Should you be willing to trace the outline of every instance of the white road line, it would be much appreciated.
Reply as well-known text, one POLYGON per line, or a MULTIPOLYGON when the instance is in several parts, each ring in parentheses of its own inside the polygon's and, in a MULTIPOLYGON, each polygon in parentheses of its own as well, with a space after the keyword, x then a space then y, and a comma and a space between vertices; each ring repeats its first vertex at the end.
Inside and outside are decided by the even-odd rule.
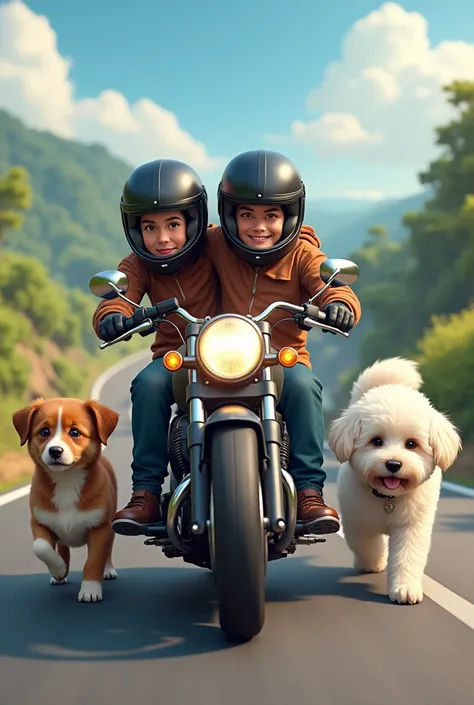
POLYGON ((0 495, 0 507, 29 494, 30 488, 30 484, 21 487, 9 492, 0 495))
MULTIPOLYGON (((463 598, 425 574, 423 577, 423 593, 439 606, 470 628, 474 630, 474 604, 463 598)), ((337 534, 341 539, 345 539, 342 525, 337 534)))
POLYGON ((424 591, 429 598, 452 615, 469 627, 474 630, 474 605, 450 590, 430 577, 426 575, 424 577, 424 591))

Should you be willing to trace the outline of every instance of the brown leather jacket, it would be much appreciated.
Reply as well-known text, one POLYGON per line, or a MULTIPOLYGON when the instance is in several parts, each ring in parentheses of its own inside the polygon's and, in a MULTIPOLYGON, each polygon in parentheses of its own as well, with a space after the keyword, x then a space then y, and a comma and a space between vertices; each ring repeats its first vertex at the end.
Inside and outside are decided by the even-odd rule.
MULTIPOLYGON (((212 225, 208 227, 207 242, 207 254, 217 270, 222 289, 222 312, 257 315, 273 302, 281 300, 300 305, 304 303, 320 289, 324 284, 319 275, 320 265, 327 257, 319 248, 321 243, 313 228, 306 225, 302 226, 298 243, 294 249, 274 265, 261 269, 256 269, 237 257, 227 245, 221 227, 212 225)), ((285 346, 292 346, 298 351, 298 361, 312 368, 306 346, 308 333, 298 328, 294 322, 289 321, 280 324, 272 330, 272 344, 275 349, 280 349, 285 346)), ((361 305, 356 295, 350 287, 329 288, 314 302, 322 309, 333 301, 344 302, 353 310, 356 325, 361 316, 361 305)), ((282 310, 275 310, 268 320, 271 325, 286 317, 290 314, 282 310)))
MULTIPOLYGON (((135 254, 131 253, 120 262, 118 269, 128 275, 129 287, 125 296, 139 305, 146 294, 152 305, 169 298, 176 297, 182 307, 195 317, 214 316, 221 312, 220 303, 220 288, 218 276, 214 267, 204 254, 192 265, 182 270, 176 275, 153 275, 135 254)), ((170 350, 179 348, 183 343, 174 327, 166 322, 160 325, 151 348, 153 359, 160 357, 170 350)), ((135 309, 128 303, 117 297, 111 300, 102 300, 95 311, 92 323, 97 336, 100 321, 108 314, 118 312, 128 317, 132 315, 135 309)), ((173 313, 166 320, 174 321, 183 336, 187 322, 173 313)))

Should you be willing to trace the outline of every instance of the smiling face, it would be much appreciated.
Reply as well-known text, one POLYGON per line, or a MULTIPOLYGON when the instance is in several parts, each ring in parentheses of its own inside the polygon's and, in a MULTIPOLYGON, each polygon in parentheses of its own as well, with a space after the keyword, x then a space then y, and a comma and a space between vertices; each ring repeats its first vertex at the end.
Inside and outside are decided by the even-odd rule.
POLYGON ((400 385, 389 384, 370 389, 355 403, 349 406, 331 426, 329 437, 329 443, 340 463, 348 462, 363 482, 384 495, 397 496, 414 489, 427 480, 438 465, 444 472, 454 462, 460 447, 460 438, 454 426, 439 412, 432 407, 426 396, 416 390, 400 385))
POLYGON ((362 434, 350 462, 362 476, 366 483, 384 495, 397 496, 422 484, 431 474, 435 466, 432 449, 429 440, 429 428, 425 422, 416 423, 414 419, 404 419, 400 417, 383 416, 377 419, 364 417, 362 434))
POLYGON ((144 244, 147 251, 156 256, 161 257, 168 256, 174 254, 183 248, 186 242, 186 221, 184 216, 179 210, 146 214, 141 217, 140 225, 144 244))
POLYGON ((47 400, 38 400, 29 406, 16 412, 13 416, 13 423, 21 439, 21 445, 28 441, 28 451, 35 462, 51 472, 60 472, 72 467, 87 467, 97 458, 101 451, 101 443, 105 444, 118 423, 119 416, 112 410, 94 401, 83 402, 79 400, 67 398, 59 398, 47 400))
POLYGON ((279 241, 282 235, 284 223, 284 214, 281 207, 268 205, 242 205, 237 208, 236 219, 238 231, 238 235, 241 241, 253 248, 260 249, 266 249, 271 247, 279 241))

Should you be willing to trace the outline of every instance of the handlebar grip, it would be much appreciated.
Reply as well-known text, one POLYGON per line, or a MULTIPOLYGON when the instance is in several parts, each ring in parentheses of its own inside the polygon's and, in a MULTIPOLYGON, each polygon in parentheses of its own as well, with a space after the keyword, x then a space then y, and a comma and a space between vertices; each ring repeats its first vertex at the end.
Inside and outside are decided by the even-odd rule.
POLYGON ((138 324, 135 320, 133 316, 130 317, 123 320, 123 326, 125 331, 127 332, 131 330, 137 326, 138 324))
POLYGON ((136 327, 142 323, 148 318, 150 314, 155 314, 154 317, 157 317, 154 306, 150 309, 146 309, 140 306, 130 317, 125 319, 123 323, 125 331, 129 331, 136 327))
POLYGON ((177 311, 179 307, 179 303, 178 298, 174 297, 167 300, 158 303, 155 307, 156 311, 159 316, 172 313, 177 311))
POLYGON ((305 304, 305 315, 312 318, 316 320, 325 321, 326 319, 326 314, 318 308, 320 307, 310 304, 305 304))

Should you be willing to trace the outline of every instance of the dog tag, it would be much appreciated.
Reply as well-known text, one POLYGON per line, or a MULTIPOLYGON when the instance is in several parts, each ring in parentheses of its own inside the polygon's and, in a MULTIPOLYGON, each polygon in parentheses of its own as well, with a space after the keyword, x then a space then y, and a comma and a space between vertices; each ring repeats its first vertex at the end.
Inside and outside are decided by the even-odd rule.
POLYGON ((395 507, 393 503, 389 500, 387 500, 384 504, 383 506, 384 510, 387 514, 391 514, 393 511, 395 507))

